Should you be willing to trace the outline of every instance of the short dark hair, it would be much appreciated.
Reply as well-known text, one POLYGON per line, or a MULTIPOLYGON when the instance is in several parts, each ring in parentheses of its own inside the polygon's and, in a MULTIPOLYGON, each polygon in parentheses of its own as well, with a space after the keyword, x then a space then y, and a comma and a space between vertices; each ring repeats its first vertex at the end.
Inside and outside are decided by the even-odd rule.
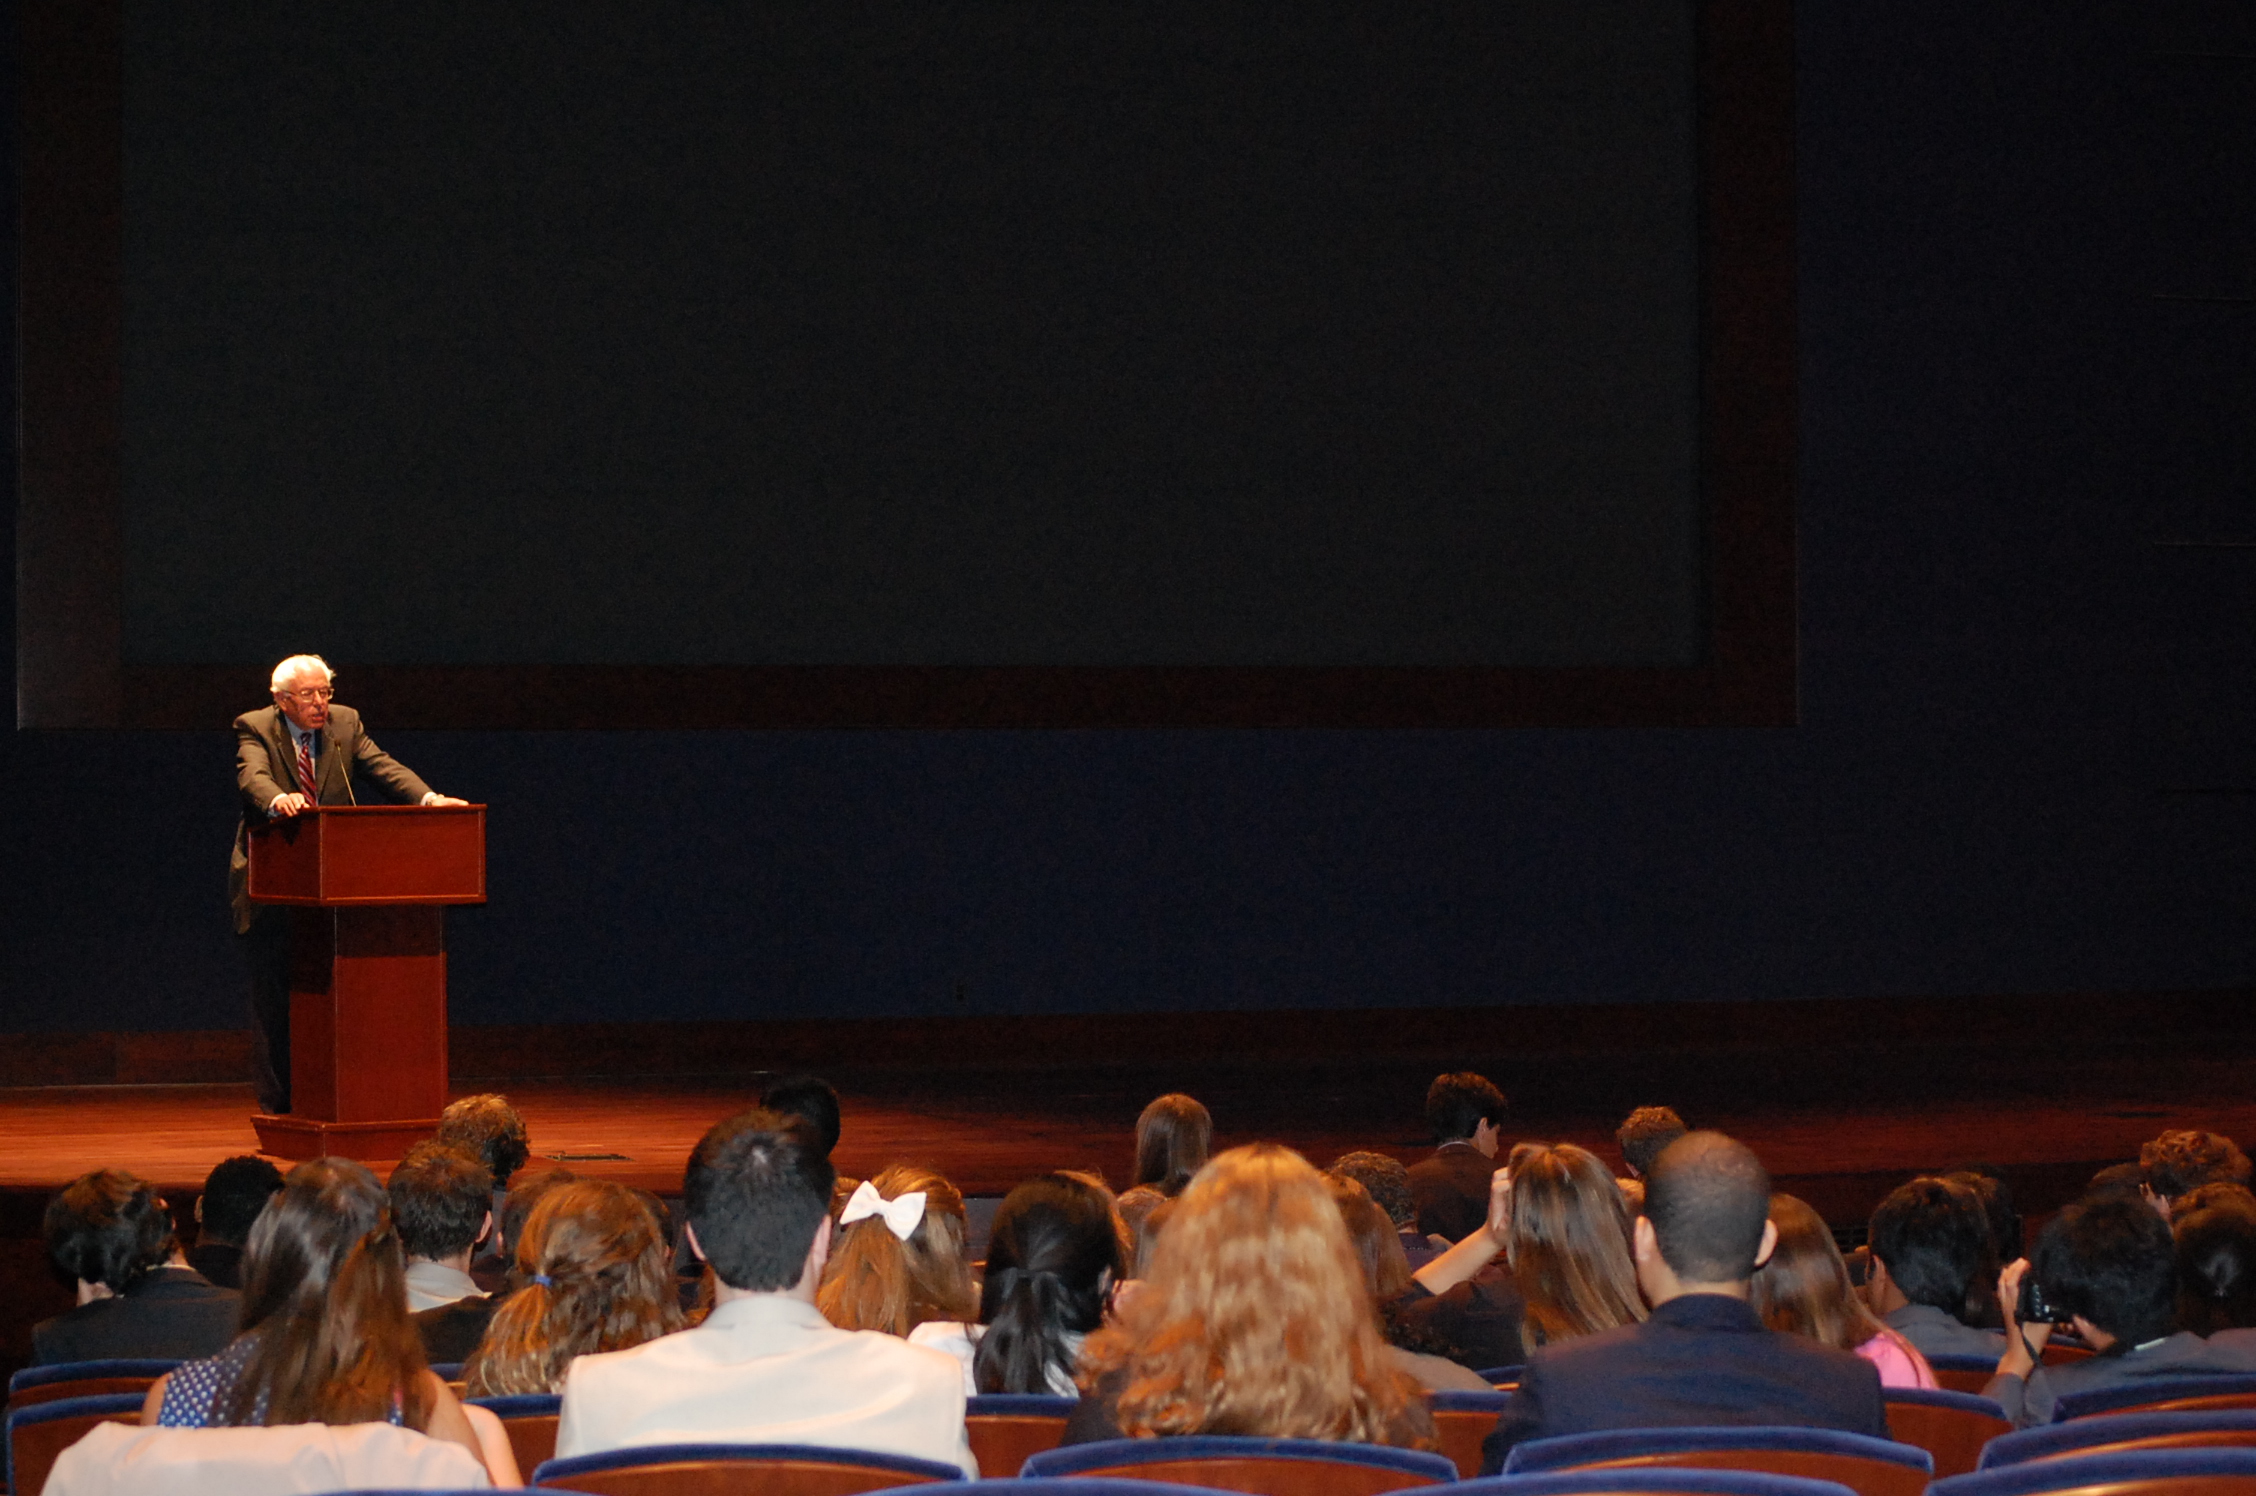
MULTIPOLYGON (((1974 1164, 1950 1171, 1943 1176, 1946 1181, 1970 1190, 1981 1208, 1986 1225, 1991 1252, 1988 1267, 1998 1267, 2023 1257, 2023 1223, 2015 1205, 2010 1184, 1994 1165, 1974 1164)), ((1990 1288, 1994 1292, 1994 1272, 1990 1288)))
POLYGON ((1681 1280, 1693 1283, 1749 1282, 1769 1216, 1771 1188, 1768 1174, 1751 1148, 1719 1132, 1696 1130, 1664 1148, 1647 1179, 1644 1215, 1651 1221, 1662 1257, 1681 1280))
POLYGON ((442 1259, 474 1246, 492 1209, 492 1177, 485 1165, 472 1153, 442 1141, 428 1140, 412 1146, 388 1178, 387 1191, 402 1246, 409 1258, 442 1259))
POLYGON ((558 1166, 518 1181, 507 1193, 498 1227, 497 1254, 510 1261, 532 1211, 549 1190, 577 1180, 578 1176, 569 1170, 558 1166))
POLYGON ((2217 1133, 2192 1130, 2168 1131, 2142 1146, 2139 1161, 2147 1185, 2164 1200, 2174 1200, 2207 1183, 2223 1181, 2247 1184, 2251 1177, 2251 1161, 2231 1139, 2217 1133))
POLYGON ((483 1093, 457 1099, 443 1110, 435 1139, 465 1148, 480 1159, 491 1174, 496 1189, 506 1190, 514 1174, 529 1159, 531 1150, 528 1128, 523 1118, 503 1094, 483 1093))
POLYGON ((1359 1151, 1343 1155, 1331 1164, 1329 1173, 1354 1180, 1361 1185, 1398 1230, 1412 1225, 1416 1217, 1416 1206, 1407 1169, 1399 1160, 1375 1152, 1359 1151))
POLYGON ((1634 1177, 1642 1178, 1650 1171, 1653 1162, 1668 1145, 1689 1131, 1680 1116, 1668 1107, 1640 1107, 1630 1113, 1618 1129, 1616 1135, 1626 1166, 1634 1177))
POLYGON ((700 1252, 722 1282, 740 1290, 772 1292, 792 1287, 798 1280, 820 1223, 828 1216, 835 1174, 817 1131, 800 1117, 755 1108, 717 1124, 702 1137, 690 1158, 683 1183, 686 1212, 700 1252))
POLYGON ((842 1112, 836 1092, 826 1081, 812 1075, 800 1074, 781 1078, 764 1089, 759 1104, 762 1109, 783 1115, 797 1117, 813 1129, 826 1156, 834 1150, 842 1134, 842 1112))
POLYGON ((1870 1218, 1869 1243, 1873 1255, 1885 1265, 1889 1278, 1909 1302, 1939 1309, 1957 1319, 1964 1315, 1968 1290, 1982 1270, 1987 1254, 1989 1225, 1972 1189, 1935 1176, 1920 1176, 1900 1186, 1883 1199, 1870 1218))
POLYGON ((165 1263, 178 1244, 166 1206, 149 1183, 123 1170, 97 1170, 75 1180, 51 1199, 44 1214, 43 1231, 51 1259, 66 1273, 82 1281, 102 1284, 116 1293, 125 1293, 149 1272, 165 1263))
POLYGON ((200 1205, 201 1238, 240 1247, 267 1202, 284 1185, 281 1173, 270 1160, 256 1155, 240 1155, 228 1158, 213 1168, 204 1182, 200 1205))
POLYGON ((2169 1226, 2153 1208, 2134 1198, 2111 1195, 2087 1198, 2063 1209, 2040 1233, 2031 1255, 2031 1269, 2046 1297, 2065 1313, 2081 1316, 2128 1347, 2168 1335, 2175 1327, 2175 1247, 2169 1226))
POLYGON ((1469 1071, 1439 1075, 1430 1085, 1425 1100, 1425 1117, 1437 1143, 1472 1138, 1482 1121, 1501 1127, 1507 1108, 1507 1099, 1500 1089, 1483 1076, 1469 1071))
POLYGON ((2177 1318, 2179 1327, 2207 1337, 2222 1329, 2256 1327, 2256 1203, 2248 1202, 2244 1191, 2237 1196, 2227 1193, 2237 1186, 2206 1186, 2221 1193, 2215 1202, 2182 1211, 2172 1227, 2177 1259, 2177 1318))

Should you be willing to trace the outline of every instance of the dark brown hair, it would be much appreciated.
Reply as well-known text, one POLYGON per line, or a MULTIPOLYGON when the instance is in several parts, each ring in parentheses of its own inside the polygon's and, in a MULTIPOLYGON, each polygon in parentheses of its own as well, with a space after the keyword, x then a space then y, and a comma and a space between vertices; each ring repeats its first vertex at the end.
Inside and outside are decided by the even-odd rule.
POLYGON ((1631 1218, 1609 1168, 1593 1154, 1572 1144, 1521 1143, 1508 1156, 1511 1184, 1506 1217, 1505 1246, 1513 1277, 1526 1303, 1526 1324, 1542 1344, 1552 1344, 1646 1318, 1629 1249, 1631 1218))
POLYGON ((121 1295, 168 1260, 178 1243, 164 1203, 149 1183, 121 1170, 98 1170, 79 1177, 50 1201, 42 1221, 48 1254, 61 1269, 84 1282, 101 1284, 121 1295))
POLYGON ((1132 1186, 1151 1186, 1170 1198, 1179 1194, 1208 1159, 1212 1137, 1212 1121, 1208 1110, 1193 1097, 1172 1092, 1155 1099, 1140 1113, 1135 1130, 1136 1166, 1132 1186))
POLYGON ((1780 1193, 1771 1197, 1770 1218, 1778 1233, 1773 1255, 1754 1272, 1749 1302, 1769 1329, 1805 1336, 1841 1350, 1855 1350, 1884 1329, 1851 1285, 1846 1265, 1828 1227, 1812 1208, 1794 1196, 1780 1193))

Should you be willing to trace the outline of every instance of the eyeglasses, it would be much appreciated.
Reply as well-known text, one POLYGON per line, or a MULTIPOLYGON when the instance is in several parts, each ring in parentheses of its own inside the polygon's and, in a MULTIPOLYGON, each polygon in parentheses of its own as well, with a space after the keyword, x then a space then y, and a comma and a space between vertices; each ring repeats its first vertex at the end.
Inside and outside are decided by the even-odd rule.
POLYGON ((332 688, 326 686, 281 692, 279 694, 300 702, 310 702, 333 700, 334 692, 332 688))

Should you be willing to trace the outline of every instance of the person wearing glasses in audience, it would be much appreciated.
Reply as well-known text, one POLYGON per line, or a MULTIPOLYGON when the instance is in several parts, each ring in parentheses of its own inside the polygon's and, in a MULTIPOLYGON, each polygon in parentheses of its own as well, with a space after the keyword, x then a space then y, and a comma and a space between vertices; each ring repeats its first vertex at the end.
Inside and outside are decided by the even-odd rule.
POLYGON ((275 666, 270 683, 274 704, 237 717, 237 788, 244 802, 230 864, 230 892, 236 933, 242 938, 250 975, 254 1038, 254 1077, 262 1110, 277 1115, 290 1110, 289 955, 291 921, 287 907, 252 904, 248 896, 248 839, 253 829, 303 814, 317 805, 357 804, 354 774, 392 801, 456 807, 469 802, 440 794, 377 746, 352 708, 334 702, 334 671, 317 655, 295 655, 275 666))

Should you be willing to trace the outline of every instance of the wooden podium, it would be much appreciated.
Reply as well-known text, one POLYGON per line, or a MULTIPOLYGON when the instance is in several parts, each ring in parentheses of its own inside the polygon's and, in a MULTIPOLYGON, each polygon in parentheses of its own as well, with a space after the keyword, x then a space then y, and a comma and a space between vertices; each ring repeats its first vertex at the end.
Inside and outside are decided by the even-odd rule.
POLYGON ((484 805, 463 807, 325 806, 252 832, 249 849, 249 896, 253 902, 291 906, 291 1114, 257 1114, 252 1118, 262 1151, 291 1160, 336 1155, 361 1159, 392 1159, 435 1130, 449 1082, 444 906, 485 902, 484 805))

